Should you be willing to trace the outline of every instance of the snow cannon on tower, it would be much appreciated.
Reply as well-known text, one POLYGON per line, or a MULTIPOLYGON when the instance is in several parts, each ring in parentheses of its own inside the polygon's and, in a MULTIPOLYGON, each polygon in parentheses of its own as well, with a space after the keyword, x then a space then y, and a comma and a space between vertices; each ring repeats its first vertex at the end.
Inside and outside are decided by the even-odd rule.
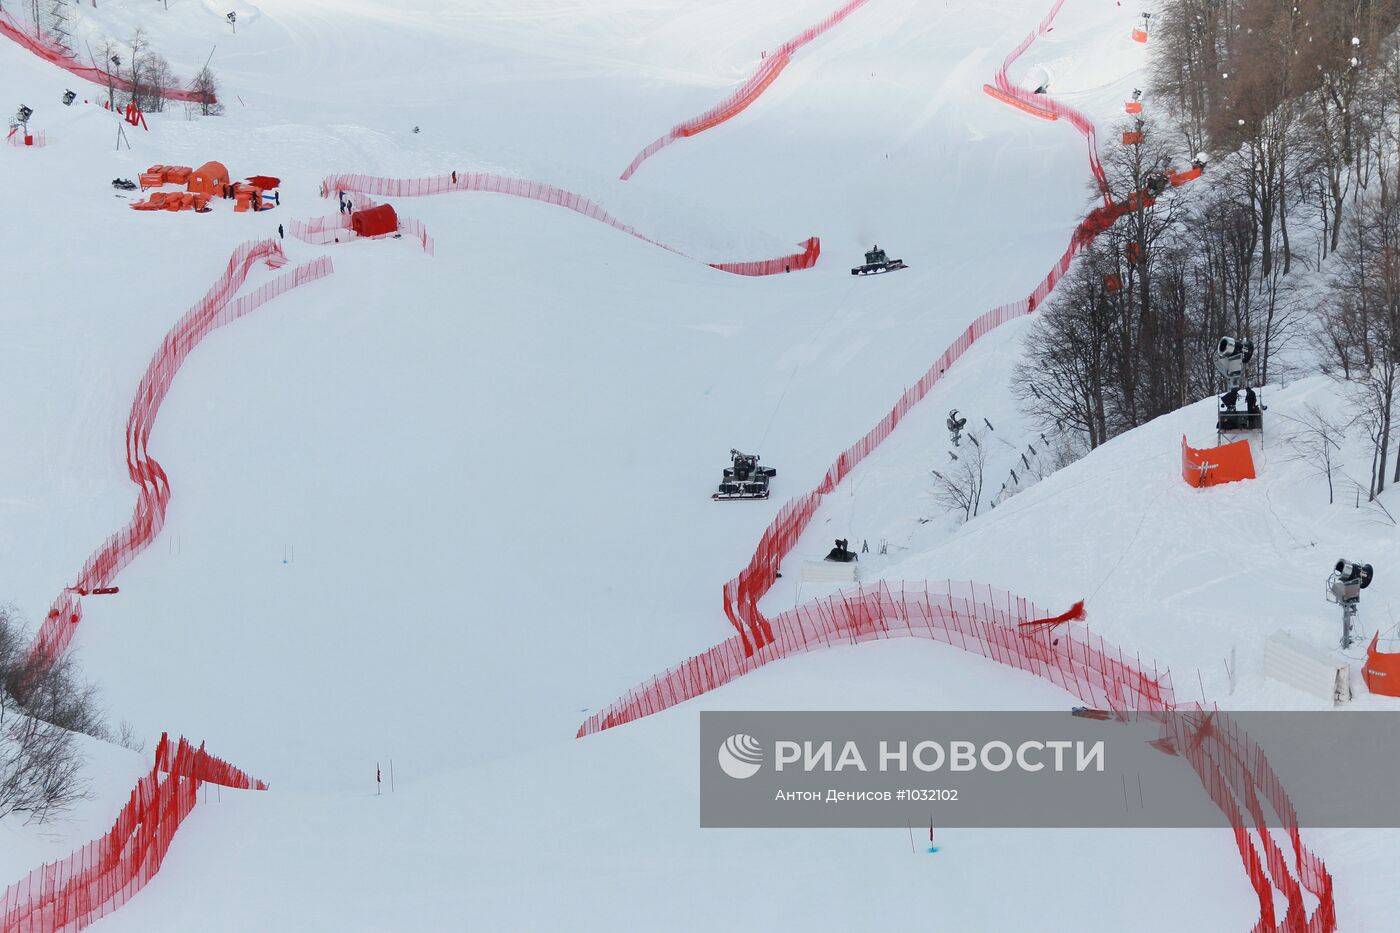
POLYGON ((865 252, 865 263, 852 269, 850 274, 855 275, 878 274, 907 268, 906 264, 900 259, 888 260, 887 253, 876 245, 869 251, 865 252))
POLYGON ((1256 390, 1249 386, 1247 369, 1254 352, 1253 341, 1225 336, 1220 339, 1216 350, 1215 367, 1225 383, 1225 392, 1219 396, 1217 431, 1223 440, 1223 435, 1263 430, 1263 412, 1268 409, 1261 404, 1256 390), (1245 403, 1245 410, 1238 410, 1242 393, 1245 403))
POLYGON ((770 479, 777 474, 776 468, 759 467, 760 456, 746 454, 736 449, 730 449, 732 466, 723 470, 723 478, 712 498, 716 501, 735 499, 767 499, 770 493, 769 488, 770 479))

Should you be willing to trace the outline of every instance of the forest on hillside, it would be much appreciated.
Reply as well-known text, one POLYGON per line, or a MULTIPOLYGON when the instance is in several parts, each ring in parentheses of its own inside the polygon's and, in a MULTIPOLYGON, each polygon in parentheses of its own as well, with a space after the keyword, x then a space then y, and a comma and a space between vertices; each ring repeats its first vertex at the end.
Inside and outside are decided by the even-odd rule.
MULTIPOLYGON (((1019 391, 1035 414, 1070 438, 1068 456, 1084 453, 1122 432, 1221 390, 1213 359, 1222 336, 1252 341, 1254 386, 1321 372, 1345 384, 1353 413, 1348 420, 1318 427, 1325 433, 1364 432, 1372 450, 1369 497, 1400 481, 1394 410, 1400 362, 1400 0, 1167 0, 1151 22, 1151 84, 1142 90, 1143 113, 1125 119, 1103 157, 1109 196, 1120 201, 1145 190, 1154 174, 1183 168, 1199 153, 1208 167, 1200 181, 1144 199, 1085 250, 1042 313, 1019 371, 1019 391)), ((1096 183, 1090 197, 1099 202, 1105 193, 1096 183)))

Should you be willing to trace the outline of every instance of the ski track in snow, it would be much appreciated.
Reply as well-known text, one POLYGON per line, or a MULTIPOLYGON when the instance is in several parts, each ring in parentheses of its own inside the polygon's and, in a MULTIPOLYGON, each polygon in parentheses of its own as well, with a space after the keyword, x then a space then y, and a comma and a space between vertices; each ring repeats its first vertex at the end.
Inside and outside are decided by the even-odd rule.
MULTIPOLYGON (((1077 118, 1074 122, 1080 131, 1084 133, 1088 142, 1090 151, 1090 163, 1096 174, 1101 175, 1101 169, 1098 168, 1095 144, 1093 134, 1093 126, 1087 119, 1067 108, 1062 109, 1074 113, 1077 118)), ((784 46, 788 53, 795 51, 807 42, 824 31, 864 4, 867 0, 854 0, 854 2, 848 4, 844 7, 836 14, 831 17, 831 22, 817 31, 814 35, 794 44, 790 42, 791 50, 784 46)), ((1030 41, 1034 40, 1036 33, 1033 33, 1024 47, 1019 49, 1010 56, 1002 67, 997 76, 997 84, 999 89, 1006 93, 1014 93, 1015 88, 1011 88, 1006 79, 1006 68, 1022 53, 1029 47, 1030 41)), ((741 102, 743 106, 739 106, 735 113, 742 110, 768 86, 768 82, 760 82, 757 91, 749 98, 745 100, 745 90, 741 88, 731 99, 720 106, 717 110, 724 109, 737 102, 741 102)), ((1050 13, 1040 27, 1039 34, 1044 34, 1049 31, 1050 25, 1063 3, 1063 0, 1057 0, 1050 13)), ((623 176, 624 179, 630 176, 643 159, 649 154, 644 151, 645 154, 639 155, 637 159, 623 176)), ((676 133, 682 128, 696 121, 690 121, 686 124, 681 124, 671 132, 676 133)), ((772 77, 776 78, 776 71, 781 71, 781 66, 775 66, 775 72, 772 77)), ((672 138, 681 138, 692 133, 680 133, 680 135, 672 138)), ((1099 581, 1100 588, 1109 577, 1105 577, 1105 581, 1099 581)), ((731 113, 723 119, 727 119, 735 114, 731 113)), ((1146 512, 1144 512, 1143 519, 1145 520, 1146 516, 1146 512)), ((1111 569, 1108 576, 1112 576, 1112 571, 1111 569)), ((1050 287, 1053 288, 1053 280, 1050 287)), ((769 77, 769 82, 773 79, 769 77)), ((745 87, 750 87, 747 83, 745 87)), ((1278 524, 1282 525, 1281 520, 1278 524)))

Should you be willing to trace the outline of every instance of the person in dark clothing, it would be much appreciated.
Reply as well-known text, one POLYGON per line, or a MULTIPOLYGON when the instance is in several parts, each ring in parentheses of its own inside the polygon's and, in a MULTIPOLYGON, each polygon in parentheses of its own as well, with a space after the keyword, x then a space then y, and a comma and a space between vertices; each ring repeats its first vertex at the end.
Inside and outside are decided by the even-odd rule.
POLYGON ((277 230, 278 228, 279 239, 283 239, 285 238, 283 225, 279 224, 277 230))
POLYGON ((271 195, 273 201, 275 205, 280 206, 280 192, 274 190, 271 195))
POLYGON ((451 174, 452 183, 455 185, 457 182, 457 174, 455 170, 451 174))
POLYGON ((347 213, 353 213, 353 202, 348 199, 346 201, 346 209, 347 213))

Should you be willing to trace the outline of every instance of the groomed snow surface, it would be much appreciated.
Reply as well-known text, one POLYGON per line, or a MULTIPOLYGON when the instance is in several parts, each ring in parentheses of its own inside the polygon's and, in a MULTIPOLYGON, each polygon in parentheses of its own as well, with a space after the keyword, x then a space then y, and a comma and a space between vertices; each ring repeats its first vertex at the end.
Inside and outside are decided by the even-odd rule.
MULTIPOLYGON (((131 516, 122 435, 134 388, 165 331, 206 291, 236 244, 335 208, 317 196, 321 177, 343 171, 399 177, 486 170, 558 184, 588 196, 637 229, 708 261, 770 258, 817 234, 824 250, 816 270, 763 279, 726 275, 552 206, 478 193, 400 202, 437 240, 435 259, 405 240, 285 248, 294 264, 330 252, 337 271, 207 338, 178 375, 149 442, 174 491, 162 537, 121 576, 119 596, 87 598, 75 650, 113 711, 148 740, 181 732, 273 785, 267 794, 216 791, 185 823, 158 878, 100 928, 136 931, 808 929, 1247 931, 1258 911, 1229 832, 944 831, 939 854, 910 853, 905 831, 699 831, 696 742, 699 709, 1066 709, 1072 700, 1044 682, 947 648, 911 640, 838 649, 772 665, 699 701, 579 742, 578 722, 642 679, 730 635, 719 594, 786 497, 813 487, 838 452, 864 433, 979 312, 1026 294, 1060 255, 1084 206, 1087 169, 1082 137, 994 102, 980 86, 1047 10, 1045 0, 876 0, 806 48, 741 117, 657 153, 626 183, 616 177, 642 145, 723 98, 776 46, 833 10, 834 1, 550 0, 263 0, 253 3, 112 0, 72 9, 81 39, 141 26, 182 76, 213 52, 227 114, 203 119, 174 106, 115 149, 116 122, 91 86, 0 43, 2 84, 34 109, 47 149, 0 148, 5 197, 0 429, 0 591, 35 623, 97 545, 131 516), (282 177, 282 208, 264 215, 135 213, 109 183, 155 164, 200 164, 282 177), (780 470, 769 502, 714 504, 707 499, 731 446, 756 451, 780 470), (874 241, 911 268, 868 280, 848 273, 874 241)), ((1210 403, 1160 418, 957 530, 929 501, 929 469, 946 462, 948 408, 996 425, 992 494, 1035 430, 1015 408, 1010 373, 1030 322, 1015 322, 977 346, 819 514, 793 560, 820 556, 835 536, 892 544, 861 567, 867 579, 977 579, 1059 609, 1086 596, 1092 630, 1173 670, 1184 697, 1197 683, 1225 708, 1315 708, 1318 702, 1261 679, 1262 637, 1282 626, 1327 646, 1337 627, 1320 581, 1338 555, 1400 565, 1394 531, 1338 506, 1271 433, 1256 452, 1260 481, 1201 493, 1179 481, 1179 438, 1210 442, 1210 403), (1233 693, 1222 662, 1234 646, 1240 674, 1233 693)), ((1017 67, 1052 74, 1054 94, 1110 127, 1146 60, 1127 34, 1138 9, 1073 0, 1017 67)), ((38 828, 0 820, 0 886, 102 833, 147 763, 133 752, 90 745, 94 794, 67 823, 38 828)), ((1395 833, 1304 833, 1335 875, 1342 931, 1386 930, 1384 883, 1394 881, 1395 833)), ((1270 412, 1338 402, 1322 382, 1269 393, 1270 412)), ((1380 573, 1364 612, 1376 623, 1396 606, 1395 584, 1380 573)), ((764 603, 777 611, 798 599, 794 570, 764 603)))

